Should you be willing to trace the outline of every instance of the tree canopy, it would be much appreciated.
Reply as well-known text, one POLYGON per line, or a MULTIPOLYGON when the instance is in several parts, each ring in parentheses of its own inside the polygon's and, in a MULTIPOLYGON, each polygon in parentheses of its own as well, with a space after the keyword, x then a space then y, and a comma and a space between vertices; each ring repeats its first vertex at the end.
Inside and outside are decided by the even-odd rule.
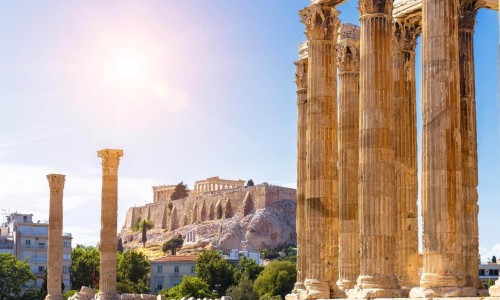
POLYGON ((176 251, 183 246, 183 239, 181 235, 176 236, 178 237, 174 237, 169 240, 162 245, 162 250, 165 254, 168 251, 172 252, 171 253, 171 255, 176 255, 176 251))
POLYGON ((245 274, 247 275, 249 280, 253 282, 258 276, 262 271, 264 268, 256 263, 254 259, 249 259, 243 256, 239 261, 238 266, 235 271, 234 276, 235 282, 239 282, 243 275, 245 274))
POLYGON ((159 293, 165 296, 169 299, 194 298, 198 299, 209 298, 211 299, 216 298, 216 294, 210 290, 209 285, 205 282, 199 278, 195 277, 187 276, 183 276, 181 283, 173 287, 167 291, 163 290, 159 293))
POLYGON ((149 286, 147 282, 147 278, 150 271, 150 264, 146 257, 143 253, 134 251, 128 251, 122 254, 118 254, 117 261, 117 281, 126 285, 130 287, 132 293, 144 293, 149 291, 149 286))
POLYGON ((249 179, 246 184, 247 187, 254 186, 254 183, 252 179, 249 179))
POLYGON ((248 273, 242 273, 242 274, 238 281, 237 280, 237 285, 233 285, 228 288, 226 292, 226 295, 231 297, 234 300, 255 300, 259 299, 258 294, 254 291, 253 286, 253 281, 249 277, 248 273))
POLYGON ((294 264, 289 261, 274 261, 267 265, 254 282, 254 289, 258 294, 260 298, 265 295, 270 296, 281 296, 284 300, 285 295, 291 292, 294 286, 296 279, 296 269, 294 264))
POLYGON ((11 254, 4 253, 0 253, 0 300, 4 300, 15 299, 20 296, 22 292, 22 288, 30 281, 36 279, 30 268, 30 266, 26 260, 20 261, 16 259, 16 257, 11 254))
POLYGON ((200 278, 208 284, 211 290, 215 290, 219 297, 224 296, 227 288, 233 284, 234 277, 234 267, 221 257, 218 251, 204 251, 197 259, 195 269, 196 276, 200 278))
POLYGON ((181 181, 181 182, 176 185, 174 191, 171 196, 170 199, 172 200, 176 200, 180 199, 185 198, 188 196, 188 186, 181 181))
POLYGON ((100 263, 100 255, 98 249, 94 247, 90 246, 87 247, 83 246, 78 246, 73 249, 71 256, 72 260, 72 264, 70 270, 71 288, 75 290, 79 290, 83 286, 87 286, 94 287, 98 284, 99 272, 98 267, 100 263))

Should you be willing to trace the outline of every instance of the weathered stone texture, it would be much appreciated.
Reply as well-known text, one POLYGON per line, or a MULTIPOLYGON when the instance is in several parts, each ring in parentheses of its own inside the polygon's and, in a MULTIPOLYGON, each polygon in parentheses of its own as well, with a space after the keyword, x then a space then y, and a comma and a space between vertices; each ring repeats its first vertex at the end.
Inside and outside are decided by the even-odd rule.
POLYGON ((339 145, 338 149, 339 153, 338 169, 339 175, 339 221, 340 225, 339 244, 339 278, 337 283, 340 288, 345 291, 353 288, 359 275, 359 248, 358 187, 359 143, 359 69, 360 53, 359 44, 360 34, 359 27, 351 24, 341 24, 337 48, 337 57, 339 88, 339 145))
POLYGON ((305 203, 306 233, 307 252, 310 257, 308 263, 309 267, 305 285, 309 298, 326 298, 338 296, 340 292, 336 284, 338 277, 338 175, 336 166, 338 158, 337 141, 337 106, 336 63, 336 41, 339 27, 338 12, 333 5, 323 4, 313 4, 300 11, 301 19, 306 28, 305 32, 308 45, 307 98, 306 136, 307 142, 305 203))
POLYGON ((50 190, 49 222, 47 264, 47 291, 48 293, 45 298, 47 300, 62 300, 62 295, 61 287, 62 285, 62 271, 63 229, 63 192, 65 180, 65 175, 55 174, 51 174, 46 176, 49 182, 50 190))
POLYGON ((403 289, 407 290, 418 285, 419 281, 418 273, 419 269, 418 234, 418 209, 417 205, 418 191, 417 164, 417 124, 416 101, 415 72, 415 52, 417 35, 420 29, 417 20, 411 18, 394 22, 394 63, 393 68, 395 119, 395 140, 396 210, 397 217, 396 224, 395 272, 403 289))

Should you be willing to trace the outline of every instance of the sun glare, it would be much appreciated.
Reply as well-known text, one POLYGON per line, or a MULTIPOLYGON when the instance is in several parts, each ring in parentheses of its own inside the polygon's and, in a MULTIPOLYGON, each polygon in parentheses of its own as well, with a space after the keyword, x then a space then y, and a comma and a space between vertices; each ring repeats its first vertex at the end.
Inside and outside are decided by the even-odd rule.
POLYGON ((117 51, 112 55, 108 69, 108 73, 109 79, 119 85, 126 90, 140 88, 145 86, 149 79, 149 63, 147 57, 146 57, 136 49, 126 48, 117 51))

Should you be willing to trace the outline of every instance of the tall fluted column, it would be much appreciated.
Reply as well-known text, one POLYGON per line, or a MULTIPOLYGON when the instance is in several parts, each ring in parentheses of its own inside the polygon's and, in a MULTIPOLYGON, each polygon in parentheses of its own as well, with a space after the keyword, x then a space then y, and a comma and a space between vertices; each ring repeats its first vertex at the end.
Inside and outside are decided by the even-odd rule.
POLYGON ((423 230, 423 271, 420 281, 420 288, 413 288, 410 297, 441 297, 464 296, 462 287, 466 284, 462 252, 462 209, 463 201, 460 111, 458 20, 458 0, 422 0, 423 46, 423 77, 422 109, 423 115, 422 204, 423 230))
POLYGON ((101 225, 100 240, 100 266, 99 291, 98 299, 105 300, 113 300, 117 299, 116 284, 116 261, 117 239, 117 212, 118 168, 120 159, 123 155, 123 150, 105 149, 98 152, 98 156, 102 158, 102 168, 103 172, 102 179, 101 225))
POLYGON ((394 129, 393 68, 392 13, 393 5, 392 1, 366 0, 359 0, 361 32, 360 49, 360 112, 359 204, 360 243, 361 247, 360 264, 360 275, 358 279, 356 288, 349 291, 349 296, 355 298, 387 298, 401 296, 394 270, 395 253, 396 215, 394 129))
POLYGON ((307 221, 307 242, 309 246, 308 256, 309 256, 307 277, 305 282, 308 298, 323 298, 338 297, 340 291, 336 284, 338 273, 338 204, 337 141, 336 60, 336 40, 339 23, 338 12, 334 6, 334 2, 329 4, 312 4, 300 12, 302 21, 306 28, 308 46, 307 119, 307 156, 306 161, 307 177, 305 201, 306 205, 305 214, 307 221))
POLYGON ((472 287, 480 290, 484 288, 478 275, 479 265, 478 261, 479 251, 478 214, 478 195, 477 191, 478 181, 477 133, 476 120, 475 87, 474 54, 473 43, 474 29, 476 21, 476 14, 480 0, 462 0, 459 9, 458 35, 459 43, 460 79, 460 109, 461 117, 460 121, 462 142, 462 156, 464 201, 463 214, 464 225, 463 236, 463 255, 466 278, 468 287, 472 287))
POLYGON ((394 60, 393 69, 395 113, 395 125, 396 191, 396 254, 395 269, 401 288, 407 292, 412 288, 419 285, 418 218, 418 208, 417 204, 418 192, 417 163, 417 126, 416 103, 415 70, 415 52, 417 35, 420 29, 416 21, 412 19, 394 21, 394 60))
POLYGON ((307 178, 306 169, 307 141, 306 143, 307 101, 307 70, 308 66, 307 43, 301 43, 299 50, 299 59, 295 64, 296 67, 295 80, 297 87, 297 106, 298 110, 297 145, 297 200, 296 221, 297 243, 297 282, 295 286, 295 290, 305 290, 304 279, 307 277, 306 272, 308 264, 308 255, 304 250, 306 246, 305 237, 305 229, 306 225, 304 216, 305 187, 307 178))
POLYGON ((65 180, 65 175, 55 174, 49 174, 47 177, 50 189, 49 225, 48 236, 48 248, 47 271, 47 294, 45 298, 47 300, 62 300, 62 268, 63 230, 63 192, 65 180))
POLYGON ((358 176, 359 154, 359 69, 360 51, 359 46, 360 32, 359 27, 351 24, 341 24, 337 48, 337 60, 339 84, 339 160, 338 164, 339 180, 339 221, 340 225, 339 246, 339 278, 337 283, 340 288, 345 291, 353 288, 359 275, 359 248, 358 203, 358 176))

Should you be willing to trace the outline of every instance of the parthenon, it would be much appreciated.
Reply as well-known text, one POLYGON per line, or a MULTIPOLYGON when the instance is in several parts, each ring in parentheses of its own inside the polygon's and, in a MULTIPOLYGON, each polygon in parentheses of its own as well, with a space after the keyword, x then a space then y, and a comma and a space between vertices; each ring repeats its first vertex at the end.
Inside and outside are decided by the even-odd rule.
MULTIPOLYGON (((360 27, 350 24, 341 24, 337 7, 346 0, 313 0, 299 14, 305 29, 306 42, 299 46, 299 59, 296 64, 298 118, 297 149, 297 234, 298 238, 297 281, 294 291, 286 299, 349 298, 353 299, 400 298, 476 297, 489 295, 478 277, 479 236, 478 231, 478 177, 474 57, 473 39, 478 9, 499 9, 498 0, 359 0, 360 27), (422 37, 422 173, 420 185, 423 227, 423 269, 419 275, 418 218, 417 121, 415 71, 415 55, 418 35, 422 37)), ((490 296, 500 296, 500 279, 489 291, 490 296)))

